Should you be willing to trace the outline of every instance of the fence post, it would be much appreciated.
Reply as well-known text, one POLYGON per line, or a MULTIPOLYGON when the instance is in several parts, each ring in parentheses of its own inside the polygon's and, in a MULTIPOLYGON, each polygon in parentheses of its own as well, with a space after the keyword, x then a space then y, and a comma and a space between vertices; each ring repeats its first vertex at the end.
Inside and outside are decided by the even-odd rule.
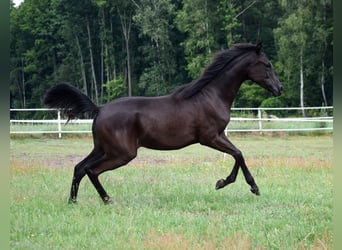
POLYGON ((61 132, 61 117, 60 110, 57 110, 57 114, 58 118, 57 116, 58 123, 57 121, 58 127, 58 135, 60 139, 62 135, 61 132))
POLYGON ((262 114, 260 106, 258 109, 258 123, 259 127, 260 135, 262 134, 262 114))

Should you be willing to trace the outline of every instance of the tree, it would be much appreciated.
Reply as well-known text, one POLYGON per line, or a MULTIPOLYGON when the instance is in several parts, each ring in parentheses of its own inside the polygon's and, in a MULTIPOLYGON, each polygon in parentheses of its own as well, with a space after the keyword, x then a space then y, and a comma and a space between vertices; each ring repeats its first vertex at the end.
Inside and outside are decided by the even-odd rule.
POLYGON ((217 8, 216 3, 210 0, 183 0, 183 8, 178 11, 175 22, 179 30, 187 35, 187 38, 180 44, 184 47, 187 64, 186 68, 190 77, 195 78, 199 76, 201 72, 210 61, 212 56, 212 53, 216 51, 219 47, 214 35, 216 30, 214 24, 216 20, 217 8))
MULTIPOLYGON (((66 81, 80 88, 96 102, 101 103, 125 95, 145 95, 152 96, 165 94, 178 85, 186 83, 199 76, 201 72, 210 62, 213 54, 238 42, 262 42, 264 50, 273 63, 277 75, 284 85, 285 90, 279 101, 286 106, 315 106, 332 104, 333 83, 332 44, 332 1, 292 0, 265 1, 249 0, 114 0, 26 0, 18 7, 10 6, 10 97, 11 107, 42 107, 41 101, 46 90, 57 82, 66 81)), ((270 96, 267 92, 255 85, 247 83, 243 85, 235 101, 235 106, 259 106, 265 98, 270 96)), ((278 104, 270 100, 263 105, 278 104)))
POLYGON ((279 47, 280 61, 282 58, 285 65, 284 66, 289 69, 289 70, 284 73, 287 74, 288 79, 294 78, 295 79, 299 79, 300 86, 299 91, 299 102, 302 109, 302 115, 305 116, 304 103, 304 55, 306 47, 307 33, 306 35, 304 25, 305 21, 303 19, 306 10, 302 9, 298 9, 297 13, 293 13, 287 18, 283 21, 281 30, 280 28, 274 33, 279 34, 276 32, 285 32, 289 35, 286 36, 282 35, 279 36, 279 41, 280 49, 279 47), (286 56, 286 58, 280 56, 286 56))
POLYGON ((120 14, 120 18, 123 36, 124 36, 125 45, 126 55, 127 74, 128 92, 128 96, 131 96, 132 94, 132 90, 131 71, 130 52, 130 45, 129 47, 130 36, 131 30, 132 18, 131 14, 126 14, 125 10, 123 13, 124 14, 120 14))
POLYGON ((141 0, 139 3, 135 2, 137 8, 136 13, 133 18, 134 22, 139 28, 140 33, 139 37, 143 39, 144 43, 138 48, 141 50, 144 57, 145 65, 143 72, 139 79, 139 85, 145 95, 162 95, 167 93, 173 84, 172 79, 175 72, 175 63, 172 43, 170 39, 171 22, 174 16, 174 6, 170 0, 141 0))
POLYGON ((51 0, 32 0, 23 3, 17 8, 11 10, 11 58, 13 67, 11 71, 11 79, 17 83, 18 88, 11 86, 12 96, 17 90, 21 99, 20 103, 24 107, 28 106, 37 107, 41 107, 41 99, 47 86, 49 81, 55 77, 55 73, 61 58, 63 47, 62 39, 59 32, 59 26, 62 24, 55 10, 55 2, 51 0))
MULTIPOLYGON (((331 56, 329 60, 323 56, 327 52, 326 48, 327 44, 331 43, 331 28, 332 23, 325 18, 330 7, 329 1, 322 1, 318 2, 302 0, 300 1, 281 1, 283 8, 287 10, 286 15, 280 19, 279 27, 274 30, 278 51, 278 60, 276 67, 281 73, 284 80, 285 89, 287 89, 284 94, 289 106, 295 106, 299 103, 302 108, 306 105, 320 105, 325 102, 324 98, 317 98, 317 91, 322 90, 322 82, 325 83, 325 65, 332 66, 331 56), (317 75, 319 67, 323 72, 317 75)), ((305 115, 304 108, 301 114, 305 115)))
POLYGON ((238 42, 241 37, 241 35, 237 33, 237 27, 238 29, 241 25, 241 24, 238 20, 238 16, 242 14, 242 12, 238 13, 238 9, 237 8, 238 4, 237 1, 233 1, 221 0, 221 1, 218 8, 219 12, 222 13, 223 19, 222 24, 223 22, 223 30, 225 31, 226 35, 226 43, 229 49, 234 43, 238 42))

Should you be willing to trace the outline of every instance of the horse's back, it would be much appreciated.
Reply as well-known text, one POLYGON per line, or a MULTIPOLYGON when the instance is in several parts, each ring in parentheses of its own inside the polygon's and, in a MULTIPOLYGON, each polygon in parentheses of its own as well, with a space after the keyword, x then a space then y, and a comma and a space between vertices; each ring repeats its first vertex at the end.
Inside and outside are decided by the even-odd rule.
POLYGON ((102 120, 124 118, 134 117, 140 114, 143 115, 155 114, 158 115, 164 111, 170 110, 170 107, 172 107, 172 101, 166 95, 161 97, 126 97, 117 99, 110 102, 103 106, 99 112, 98 119, 104 119, 102 120))

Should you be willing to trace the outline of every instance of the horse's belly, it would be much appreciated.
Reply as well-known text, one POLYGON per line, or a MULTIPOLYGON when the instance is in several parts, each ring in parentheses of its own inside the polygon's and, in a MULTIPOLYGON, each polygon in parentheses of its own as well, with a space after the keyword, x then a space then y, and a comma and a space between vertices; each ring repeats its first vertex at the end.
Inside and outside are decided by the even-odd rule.
POLYGON ((191 133, 185 134, 181 132, 161 131, 156 130, 150 132, 143 135, 139 138, 139 145, 148 148, 160 150, 170 150, 182 148, 191 144, 196 143, 196 139, 194 137, 191 133))
POLYGON ((140 146, 151 149, 160 150, 174 150, 182 148, 194 143, 195 143, 195 141, 193 142, 189 141, 185 143, 184 141, 182 142, 174 142, 176 141, 164 143, 158 140, 158 141, 149 140, 145 140, 140 143, 140 146))

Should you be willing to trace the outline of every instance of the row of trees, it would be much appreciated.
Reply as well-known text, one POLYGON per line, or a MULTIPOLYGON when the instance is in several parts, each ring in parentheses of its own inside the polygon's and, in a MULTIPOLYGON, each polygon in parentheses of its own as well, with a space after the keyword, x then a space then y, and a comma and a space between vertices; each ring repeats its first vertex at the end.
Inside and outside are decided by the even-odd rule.
POLYGON ((244 84, 235 102, 235 106, 311 106, 332 104, 332 0, 273 0, 269 1, 247 0, 26 0, 17 8, 12 3, 10 12, 11 56, 10 88, 11 106, 16 108, 41 107, 45 91, 57 82, 67 81, 82 89, 98 104, 123 96, 138 95, 153 96, 166 94, 176 87, 197 78, 203 69, 210 61, 216 51, 227 48, 238 42, 262 42, 265 50, 272 61, 278 76, 285 86, 285 94, 276 100, 256 85, 244 84))

